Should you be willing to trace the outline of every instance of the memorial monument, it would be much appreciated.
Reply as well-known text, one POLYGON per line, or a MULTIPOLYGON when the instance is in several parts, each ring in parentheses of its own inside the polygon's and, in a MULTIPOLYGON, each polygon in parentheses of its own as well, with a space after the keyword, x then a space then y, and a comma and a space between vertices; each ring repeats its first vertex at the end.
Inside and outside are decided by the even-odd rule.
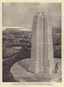
POLYGON ((32 30, 32 42, 31 57, 31 61, 30 65, 28 69, 29 71, 36 74, 36 75, 41 77, 41 78, 45 77, 44 78, 50 77, 52 75, 52 71, 54 68, 54 61, 53 52, 53 48, 52 33, 52 27, 50 17, 46 14, 42 12, 38 12, 34 17, 33 21, 32 30))

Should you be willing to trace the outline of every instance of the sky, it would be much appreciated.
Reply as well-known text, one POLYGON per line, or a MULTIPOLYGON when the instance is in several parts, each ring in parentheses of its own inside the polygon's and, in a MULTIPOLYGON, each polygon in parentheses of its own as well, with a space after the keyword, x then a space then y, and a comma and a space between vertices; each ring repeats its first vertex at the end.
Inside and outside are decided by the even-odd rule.
POLYGON ((20 27, 31 28, 32 27, 33 19, 33 18, 37 11, 38 12, 48 12, 51 18, 51 22, 53 27, 58 26, 62 25, 61 24, 61 4, 59 3, 3 3, 2 6, 2 23, 3 27, 7 27, 5 26, 10 27, 20 27))

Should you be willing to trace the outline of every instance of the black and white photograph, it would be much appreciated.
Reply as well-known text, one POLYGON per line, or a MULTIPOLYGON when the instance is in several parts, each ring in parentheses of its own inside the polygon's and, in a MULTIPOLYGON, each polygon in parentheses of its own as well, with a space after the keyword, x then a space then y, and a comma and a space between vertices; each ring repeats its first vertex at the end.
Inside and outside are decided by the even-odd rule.
POLYGON ((62 31, 62 27, 61 20, 62 22, 61 15, 62 17, 61 10, 62 4, 60 3, 52 3, 28 2, 8 2, 4 3, 2 3, 2 82, 62 82, 62 53, 61 49, 62 45, 61 40, 62 31))

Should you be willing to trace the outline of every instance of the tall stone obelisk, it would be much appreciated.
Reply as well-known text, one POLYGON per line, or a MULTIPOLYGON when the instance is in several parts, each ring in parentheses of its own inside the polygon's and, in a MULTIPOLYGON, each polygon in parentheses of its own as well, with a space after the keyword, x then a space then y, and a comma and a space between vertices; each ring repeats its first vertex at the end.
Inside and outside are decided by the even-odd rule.
POLYGON ((51 22, 48 16, 46 15, 42 12, 38 12, 34 17, 33 21, 32 30, 32 42, 31 57, 31 63, 29 67, 29 71, 30 71, 36 74, 40 73, 45 74, 43 73, 50 74, 51 73, 54 67, 54 63, 53 52, 53 48, 52 33, 52 29, 51 22))

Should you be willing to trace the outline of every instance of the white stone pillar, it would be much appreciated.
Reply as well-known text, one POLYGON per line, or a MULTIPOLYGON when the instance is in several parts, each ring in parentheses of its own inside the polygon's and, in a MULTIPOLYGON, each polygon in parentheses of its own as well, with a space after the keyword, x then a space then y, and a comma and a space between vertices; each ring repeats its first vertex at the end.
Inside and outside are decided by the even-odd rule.
POLYGON ((53 50, 52 33, 52 30, 51 23, 47 15, 46 15, 42 12, 37 13, 35 16, 34 16, 32 28, 32 42, 31 57, 31 62, 30 66, 28 70, 34 73, 38 74, 39 73, 43 73, 41 74, 45 73, 49 74, 53 68, 54 66, 53 50))

